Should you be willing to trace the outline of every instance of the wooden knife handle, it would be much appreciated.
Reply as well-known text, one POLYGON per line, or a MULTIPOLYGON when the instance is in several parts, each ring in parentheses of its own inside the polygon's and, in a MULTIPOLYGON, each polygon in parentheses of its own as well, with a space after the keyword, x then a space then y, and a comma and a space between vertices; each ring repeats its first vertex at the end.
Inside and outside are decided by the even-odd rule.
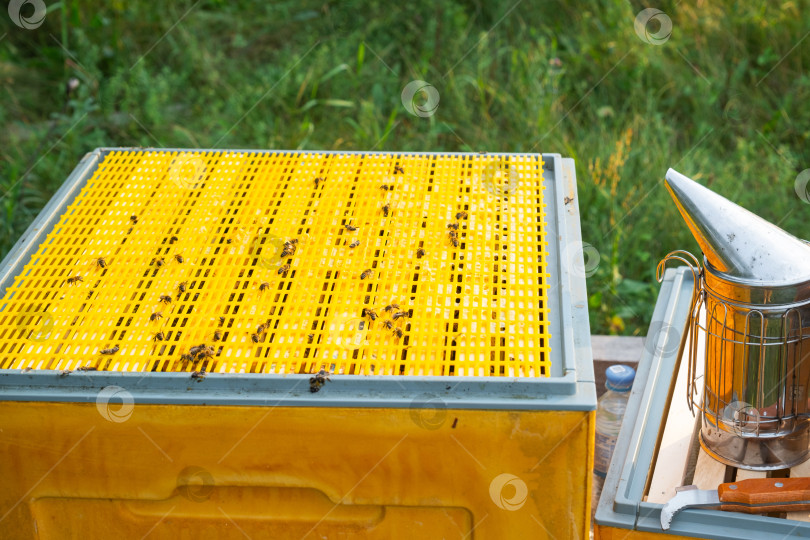
POLYGON ((810 478, 759 478, 742 480, 738 482, 722 484, 718 487, 718 496, 721 503, 721 509, 749 513, 780 512, 810 510, 810 478))

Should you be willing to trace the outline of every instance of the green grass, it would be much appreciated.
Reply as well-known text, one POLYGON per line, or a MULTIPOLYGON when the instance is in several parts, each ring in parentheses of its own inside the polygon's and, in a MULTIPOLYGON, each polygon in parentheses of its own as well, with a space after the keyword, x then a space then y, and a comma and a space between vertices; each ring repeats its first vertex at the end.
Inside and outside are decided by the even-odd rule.
POLYGON ((659 47, 645 43, 634 33, 633 18, 644 6, 625 2, 486 2, 482 1, 334 2, 299 0, 278 3, 214 0, 172 3, 68 1, 50 3, 44 25, 34 30, 19 29, 1 12, 0 75, 3 84, 0 180, 0 252, 6 253, 85 152, 99 146, 134 146, 370 150, 557 152, 576 159, 583 238, 599 252, 599 266, 588 282, 593 333, 645 333, 656 296, 655 265, 670 249, 698 250, 661 183, 666 169, 672 166, 799 236, 809 237, 808 208, 793 192, 796 173, 810 166, 810 37, 809 2, 727 3, 727 8, 684 2, 659 5, 673 20, 672 38, 659 47), (399 99, 403 87, 414 78, 430 82, 442 97, 436 115, 423 119, 407 113, 399 99), (64 84, 72 76, 82 83, 66 104, 64 84))

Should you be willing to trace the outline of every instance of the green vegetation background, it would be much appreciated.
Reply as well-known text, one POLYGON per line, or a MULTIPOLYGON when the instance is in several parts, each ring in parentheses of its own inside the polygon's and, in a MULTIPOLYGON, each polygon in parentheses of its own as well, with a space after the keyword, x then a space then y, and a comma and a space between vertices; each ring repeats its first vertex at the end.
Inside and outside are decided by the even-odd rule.
POLYGON ((214 0, 159 2, 69 0, 49 3, 44 25, 34 30, 21 30, 0 12, 0 78, 3 92, 0 108, 0 253, 5 254, 86 151, 101 146, 135 146, 355 150, 557 152, 576 159, 583 238, 599 252, 597 270, 588 280, 593 333, 645 334, 656 295, 655 265, 671 249, 698 250, 661 183, 667 167, 674 167, 799 236, 810 237, 809 206, 794 194, 796 174, 810 166, 810 5, 806 2, 677 2, 655 4, 672 19, 672 38, 660 45, 645 44, 634 32, 634 16, 647 5, 620 1, 496 2, 469 0, 334 2, 318 1, 258 2, 214 0), (406 112, 399 97, 403 87, 414 78, 430 82, 442 99, 435 115, 422 119, 406 112), (66 101, 65 82, 73 76, 82 83, 66 101))

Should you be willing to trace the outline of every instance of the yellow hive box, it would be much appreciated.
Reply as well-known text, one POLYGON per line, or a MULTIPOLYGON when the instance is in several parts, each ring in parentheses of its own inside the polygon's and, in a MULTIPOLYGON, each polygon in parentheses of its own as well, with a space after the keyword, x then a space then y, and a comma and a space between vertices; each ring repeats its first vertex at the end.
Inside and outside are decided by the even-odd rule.
POLYGON ((12 538, 164 537, 169 538, 584 538, 588 536, 595 400, 573 161, 550 154, 439 154, 99 149, 87 155, 0 267, 0 477, 0 536, 12 538))

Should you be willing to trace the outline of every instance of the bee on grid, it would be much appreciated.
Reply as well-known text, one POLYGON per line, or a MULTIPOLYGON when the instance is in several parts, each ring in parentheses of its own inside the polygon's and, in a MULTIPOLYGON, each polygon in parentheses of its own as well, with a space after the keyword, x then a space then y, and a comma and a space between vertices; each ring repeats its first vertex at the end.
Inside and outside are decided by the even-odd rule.
POLYGON ((164 257, 159 257, 155 259, 154 264, 159 268, 160 268, 166 265, 166 262, 164 257))
POLYGON ((187 291, 188 283, 187 281, 183 281, 178 284, 177 289, 178 290, 177 297, 178 301, 180 299, 181 295, 187 291))
POLYGON ((384 217, 388 217, 391 210, 390 204, 386 203, 382 208, 382 210, 384 217))
POLYGON ((323 183, 325 183, 325 178, 321 177, 318 177, 314 179, 315 190, 316 189, 323 183))
POLYGON ((173 257, 173 258, 177 263, 181 263, 181 264, 185 262, 185 258, 180 254, 175 254, 173 257))
POLYGON ((418 248, 416 252, 416 256, 419 260, 420 259, 425 256, 426 252, 425 249, 421 248, 418 248))
POLYGON ((97 258, 93 260, 93 264, 98 268, 100 269, 104 269, 108 266, 108 262, 106 261, 105 257, 102 256, 97 258))
POLYGON ((355 226, 351 224, 344 224, 343 227, 345 229, 348 231, 353 232, 358 230, 359 229, 355 226))
POLYGON ((369 308, 363 308, 361 314, 362 318, 368 317, 371 321, 375 321, 376 320, 378 316, 376 312, 373 309, 369 308))
POLYGON ((74 285, 80 282, 84 282, 83 278, 82 276, 77 274, 77 275, 67 278, 66 283, 68 285, 74 285))
POLYGON ((158 342, 160 341, 164 341, 166 340, 166 336, 164 332, 160 331, 156 333, 151 337, 152 341, 158 342))
POLYGON ((270 283, 265 281, 266 282, 261 282, 258 286, 258 290, 260 294, 269 290, 271 287, 270 283))
POLYGON ((394 324, 391 319, 387 319, 383 321, 383 328, 386 330, 393 330, 394 328, 394 324))
POLYGON ((360 274, 360 279, 363 280, 370 279, 373 275, 373 270, 371 269, 367 269, 360 274))
POLYGON ((222 340, 223 338, 223 332, 218 329, 213 332, 211 340, 212 339, 213 342, 218 342, 222 340))
POLYGON ((395 312, 400 309, 399 305, 395 303, 390 303, 392 304, 387 305, 383 308, 383 312, 387 314, 388 313, 395 312))
POLYGON ((291 239, 293 240, 288 240, 284 242, 284 246, 280 254, 280 258, 284 259, 290 257, 295 254, 298 244, 298 239, 291 239))
POLYGON ((102 349, 98 352, 102 355, 112 355, 118 352, 119 351, 119 347, 120 346, 116 345, 114 347, 102 349))
POLYGON ((360 245, 360 241, 358 240, 354 240, 348 247, 353 249, 354 248, 360 245))
POLYGON ((131 215, 129 219, 132 224, 135 225, 138 223, 138 216, 136 215, 131 215))
POLYGON ((398 327, 393 329, 393 334, 397 339, 401 339, 403 337, 404 333, 403 329, 398 327))
POLYGON ((97 371, 98 369, 97 367, 89 366, 81 366, 76 369, 76 371, 81 372, 97 371))
POLYGON ((171 296, 166 294, 161 294, 159 298, 159 303, 164 304, 169 304, 173 301, 172 300, 171 296))
POLYGON ((459 240, 457 231, 453 230, 449 230, 451 231, 448 231, 448 238, 453 247, 459 247, 459 240))
POLYGON ((407 311, 399 311, 401 312, 397 312, 392 315, 392 320, 397 321, 395 320, 409 318, 409 312, 407 311))
POLYGON ((173 244, 179 240, 178 237, 173 235, 174 236, 171 236, 169 240, 169 244, 173 244))
POLYGON ((327 381, 331 381, 330 377, 332 374, 328 370, 322 369, 311 378, 310 379, 310 393, 316 393, 320 391, 321 387, 325 385, 327 381))
POLYGON ((212 358, 216 353, 214 347, 207 345, 203 343, 197 346, 190 347, 189 352, 194 362, 196 363, 200 361, 212 358))
POLYGON ((153 312, 149 317, 149 321, 152 322, 156 322, 160 320, 163 317, 162 312, 153 312))
POLYGON ((394 168, 394 174, 404 174, 405 172, 403 167, 399 165, 396 165, 394 168))
POLYGON ((191 378, 197 382, 199 382, 203 381, 206 377, 206 373, 205 366, 198 371, 194 371, 191 375, 191 378))
POLYGON ((465 211, 459 211, 455 216, 456 220, 468 219, 468 213, 465 211))
POLYGON ((290 269, 290 265, 289 264, 285 264, 278 269, 277 274, 283 276, 281 277, 286 277, 290 269))

